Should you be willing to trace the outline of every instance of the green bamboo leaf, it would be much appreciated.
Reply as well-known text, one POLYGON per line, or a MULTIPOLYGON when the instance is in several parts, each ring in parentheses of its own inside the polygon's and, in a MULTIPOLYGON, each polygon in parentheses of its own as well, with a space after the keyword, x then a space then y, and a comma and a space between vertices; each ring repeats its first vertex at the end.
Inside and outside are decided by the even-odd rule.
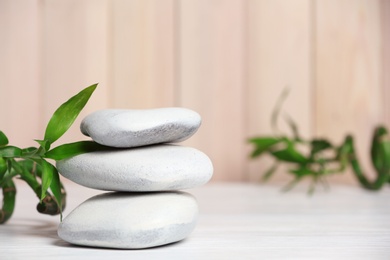
POLYGON ((292 143, 289 143, 286 148, 280 150, 274 151, 271 152, 272 155, 279 160, 287 162, 297 163, 304 164, 309 162, 309 160, 303 155, 298 151, 295 148, 292 143))
POLYGON ((5 175, 6 175, 8 168, 6 159, 5 159, 2 157, 0 157, 0 184, 3 180, 5 175))
POLYGON ((347 136, 344 141, 336 150, 336 159, 339 160, 340 164, 344 167, 341 168, 347 167, 346 166, 348 163, 351 152, 351 145, 350 140, 347 136))
MULTIPOLYGON (((29 172, 30 174, 37 175, 38 171, 42 172, 41 171, 41 166, 33 161, 31 160, 20 160, 22 161, 18 161, 19 165, 24 169, 24 172, 29 172)), ((40 173, 39 176, 41 176, 40 173)))
POLYGON ((0 157, 8 158, 11 157, 15 158, 16 157, 21 157, 22 153, 22 149, 19 148, 14 146, 7 146, 0 148, 0 157))
POLYGON ((296 124, 291 117, 287 114, 285 114, 285 119, 291 130, 293 134, 295 140, 299 141, 303 140, 300 137, 300 136, 297 125, 296 124))
POLYGON ((41 177, 42 181, 41 186, 42 186, 40 198, 41 202, 45 198, 46 194, 46 193, 52 182, 54 173, 56 171, 55 168, 55 167, 45 160, 42 159, 41 161, 42 169, 42 175, 41 177))
POLYGON ((70 143, 61 145, 49 151, 45 154, 45 157, 48 158, 56 160, 61 160, 81 154, 96 151, 98 151, 110 149, 109 147, 104 146, 92 141, 79 141, 81 142, 70 143))
POLYGON ((301 168, 297 169, 293 169, 288 171, 290 172, 297 176, 297 177, 310 176, 316 176, 317 174, 317 173, 309 169, 305 168, 301 168))
POLYGON ((0 157, 0 180, 2 177, 8 169, 6 160, 2 157, 0 157))
POLYGON ((51 183, 50 188, 52 192, 57 203, 58 207, 60 211, 60 216, 62 222, 62 202, 61 185, 60 178, 57 169, 53 166, 52 182, 51 183))
POLYGON ((277 169, 279 165, 278 163, 274 163, 264 174, 262 177, 262 181, 264 182, 268 180, 274 173, 277 169))
POLYGON ((7 160, 7 171, 10 172, 12 171, 12 158, 11 160, 7 160))
POLYGON ((278 132, 277 123, 277 122, 283 103, 287 97, 289 93, 289 89, 286 87, 282 92, 277 101, 271 116, 271 126, 274 132, 276 133, 278 132))
POLYGON ((33 140, 35 141, 40 145, 41 149, 42 151, 43 149, 43 153, 44 153, 50 149, 50 147, 51 143, 47 140, 33 140))
POLYGON ((333 147, 331 143, 325 139, 313 139, 311 142, 311 155, 313 155, 317 153, 333 147))
POLYGON ((88 101, 90 97, 97 87, 97 83, 86 88, 71 98, 63 104, 55 111, 48 124, 45 133, 44 140, 47 140, 49 144, 51 144, 61 137, 70 127, 73 123, 77 117, 88 101))
POLYGON ((6 135, 1 131, 0 132, 0 147, 3 146, 7 145, 8 143, 8 139, 6 135))
MULTIPOLYGON (((33 162, 29 160, 25 160, 17 161, 13 159, 7 160, 9 161, 11 166, 12 166, 12 172, 21 176, 19 177, 26 182, 31 188, 39 199, 41 195, 42 188, 41 184, 37 181, 35 174, 35 171, 33 171, 34 166, 34 162, 33 162)), ((41 159, 39 160, 33 160, 36 162, 42 164, 41 159)))
POLYGON ((279 138, 269 137, 262 137, 260 138, 252 138, 248 140, 249 142, 254 144, 255 146, 255 150, 252 152, 251 157, 253 158, 259 156, 264 152, 268 150, 275 145, 281 142, 283 140, 279 138))
POLYGON ((35 147, 30 147, 22 149, 22 157, 25 158, 35 156, 38 151, 39 150, 35 147))

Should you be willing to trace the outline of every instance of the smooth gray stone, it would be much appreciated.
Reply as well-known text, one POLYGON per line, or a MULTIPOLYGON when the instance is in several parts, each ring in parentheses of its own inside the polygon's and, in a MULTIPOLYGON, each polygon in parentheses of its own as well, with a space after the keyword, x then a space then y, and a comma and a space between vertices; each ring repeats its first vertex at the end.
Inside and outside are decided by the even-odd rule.
POLYGON ((86 135, 91 137, 94 141, 100 144, 113 147, 124 148, 135 147, 161 143, 178 142, 185 140, 194 134, 200 126, 201 122, 201 118, 199 114, 191 110, 183 108, 161 108, 159 109, 137 110, 128 110, 110 109, 97 111, 85 117, 81 124, 81 132, 86 135))
POLYGON ((167 244, 182 240, 188 236, 193 230, 196 224, 198 213, 198 206, 196 201, 192 195, 182 192, 164 192, 162 193, 109 193, 92 197, 80 205, 69 214, 59 226, 58 231, 59 237, 70 243, 84 246, 129 249, 137 249, 153 247, 167 244))
POLYGON ((57 167, 60 173, 65 177, 81 185, 92 188, 113 191, 135 191, 139 192, 177 190, 191 188, 202 185, 208 182, 212 176, 213 172, 213 165, 207 155, 194 148, 182 146, 167 144, 128 149, 114 149, 107 151, 100 151, 82 154, 63 160, 57 162, 57 167))

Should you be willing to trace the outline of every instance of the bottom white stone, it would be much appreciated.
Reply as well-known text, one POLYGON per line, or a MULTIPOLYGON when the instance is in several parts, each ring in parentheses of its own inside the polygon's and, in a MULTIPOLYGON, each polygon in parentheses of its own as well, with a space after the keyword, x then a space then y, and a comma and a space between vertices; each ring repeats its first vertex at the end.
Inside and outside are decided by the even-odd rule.
POLYGON ((187 237, 193 230, 196 224, 198 213, 198 206, 194 197, 188 193, 180 192, 161 192, 157 193, 107 193, 93 197, 84 202, 72 211, 63 221, 59 226, 58 231, 58 235, 64 240, 73 244, 85 246, 130 249, 138 249, 159 246, 179 241, 187 237))

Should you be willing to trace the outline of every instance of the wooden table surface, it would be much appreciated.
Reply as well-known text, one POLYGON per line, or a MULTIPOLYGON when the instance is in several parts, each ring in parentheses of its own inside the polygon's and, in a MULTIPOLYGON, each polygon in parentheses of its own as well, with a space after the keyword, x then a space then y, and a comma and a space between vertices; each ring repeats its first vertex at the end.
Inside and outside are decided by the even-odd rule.
MULTIPOLYGON (((37 199, 24 183, 18 182, 17 206, 13 218, 4 225, 0 226, 0 259, 168 259, 379 259, 390 259, 390 188, 377 192, 369 192, 357 187, 332 186, 330 191, 326 192, 320 189, 312 196, 307 196, 305 189, 299 187, 288 193, 281 192, 280 187, 249 184, 211 184, 187 191, 198 199, 200 214, 197 226, 192 234, 182 242, 147 250, 121 250, 101 249, 73 246, 62 240, 56 235, 59 217, 41 215, 35 211, 37 199)), ((64 213, 64 217, 75 207, 88 198, 102 192, 85 188, 75 184, 67 183, 68 205, 64 213)))

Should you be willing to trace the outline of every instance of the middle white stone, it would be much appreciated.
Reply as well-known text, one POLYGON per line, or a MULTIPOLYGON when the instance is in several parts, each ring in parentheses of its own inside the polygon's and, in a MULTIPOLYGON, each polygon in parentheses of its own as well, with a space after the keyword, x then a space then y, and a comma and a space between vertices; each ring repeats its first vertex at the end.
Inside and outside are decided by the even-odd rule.
POLYGON ((191 188, 202 185, 208 182, 212 176, 213 172, 213 168, 211 160, 205 154, 194 148, 182 146, 170 145, 157 145, 130 149, 116 149, 104 151, 99 151, 82 154, 63 160, 57 162, 57 167, 60 173, 65 177, 81 185, 88 187, 102 190, 113 191, 143 192, 156 191, 178 190, 191 188))

